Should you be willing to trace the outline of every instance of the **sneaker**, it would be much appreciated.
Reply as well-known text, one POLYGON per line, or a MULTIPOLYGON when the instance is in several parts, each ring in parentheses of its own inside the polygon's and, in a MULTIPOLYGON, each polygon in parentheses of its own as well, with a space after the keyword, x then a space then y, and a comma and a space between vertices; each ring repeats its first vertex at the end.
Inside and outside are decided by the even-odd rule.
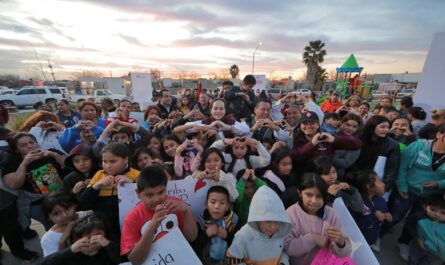
POLYGON ((409 253, 409 246, 406 244, 400 243, 398 244, 399 246, 399 254, 400 256, 404 261, 408 261, 409 253))
POLYGON ((20 259, 27 261, 33 261, 37 259, 38 259, 39 256, 37 252, 32 251, 25 249, 24 250, 18 253, 12 253, 14 256, 20 259))
POLYGON ((380 245, 380 239, 379 237, 373 245, 370 245, 370 247, 373 251, 378 252, 382 251, 381 250, 380 245))
POLYGON ((32 239, 38 236, 38 233, 34 230, 33 230, 28 227, 23 233, 23 238, 26 239, 32 239))

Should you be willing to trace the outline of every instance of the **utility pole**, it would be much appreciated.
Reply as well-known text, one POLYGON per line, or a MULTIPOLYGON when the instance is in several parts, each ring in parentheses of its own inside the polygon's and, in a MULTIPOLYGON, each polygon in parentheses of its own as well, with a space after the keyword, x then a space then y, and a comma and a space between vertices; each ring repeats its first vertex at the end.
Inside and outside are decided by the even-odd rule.
POLYGON ((54 82, 54 86, 57 87, 56 79, 53 71, 53 66, 52 66, 50 61, 48 57, 48 67, 50 68, 51 74, 53 78, 54 82))
POLYGON ((35 56, 39 64, 42 74, 44 80, 46 81, 46 76, 43 70, 43 68, 38 56, 38 55, 35 49, 33 49, 35 54, 35 56))

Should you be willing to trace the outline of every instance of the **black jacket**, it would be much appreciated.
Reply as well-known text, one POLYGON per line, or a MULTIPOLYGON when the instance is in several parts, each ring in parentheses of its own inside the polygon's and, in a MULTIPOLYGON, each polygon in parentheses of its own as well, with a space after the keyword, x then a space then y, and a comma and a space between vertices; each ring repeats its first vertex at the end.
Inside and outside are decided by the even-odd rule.
POLYGON ((399 143, 395 140, 389 137, 386 137, 374 142, 369 142, 363 139, 362 138, 363 144, 359 159, 357 161, 354 166, 354 169, 359 170, 368 169, 373 170, 376 162, 379 156, 383 156, 387 158, 386 162, 385 167, 383 182, 385 183, 385 188, 387 192, 393 188, 396 177, 398 172, 400 159, 401 154, 400 151, 399 143))
POLYGON ((172 102, 171 106, 170 107, 170 111, 169 111, 160 103, 157 104, 157 106, 161 111, 161 118, 164 119, 168 118, 168 116, 171 112, 176 111, 178 111, 178 109, 176 105, 172 102))
POLYGON ((226 93, 224 98, 229 106, 229 108, 234 114, 237 120, 244 118, 249 122, 253 113, 253 110, 255 106, 255 95, 251 89, 247 94, 249 97, 249 101, 245 101, 242 96, 235 95, 240 92, 247 93, 238 86, 233 86, 231 90, 226 93))

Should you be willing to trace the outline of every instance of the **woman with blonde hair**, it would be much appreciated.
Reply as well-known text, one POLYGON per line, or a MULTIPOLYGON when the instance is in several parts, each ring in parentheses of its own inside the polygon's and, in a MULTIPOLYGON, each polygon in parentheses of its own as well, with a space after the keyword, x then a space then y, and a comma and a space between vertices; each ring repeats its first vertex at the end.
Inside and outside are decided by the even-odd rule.
POLYGON ((65 127, 64 126, 56 115, 50 112, 44 111, 38 111, 29 117, 23 124, 19 129, 19 131, 24 132, 28 132, 33 135, 36 139, 39 146, 44 149, 55 149, 66 154, 59 142, 60 135, 64 131, 65 127))

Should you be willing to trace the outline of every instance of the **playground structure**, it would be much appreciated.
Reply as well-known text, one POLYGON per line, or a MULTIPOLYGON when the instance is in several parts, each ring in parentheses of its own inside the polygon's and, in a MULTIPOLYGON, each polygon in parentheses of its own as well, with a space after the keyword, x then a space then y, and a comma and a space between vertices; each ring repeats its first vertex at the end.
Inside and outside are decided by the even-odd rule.
POLYGON ((336 90, 339 91, 341 98, 343 99, 350 95, 358 95, 362 98, 370 98, 373 84, 367 83, 360 76, 364 68, 359 66, 355 57, 352 53, 348 59, 344 62, 342 66, 336 69, 336 78, 335 82, 336 86, 336 90), (352 75, 355 73, 353 77, 352 75))

